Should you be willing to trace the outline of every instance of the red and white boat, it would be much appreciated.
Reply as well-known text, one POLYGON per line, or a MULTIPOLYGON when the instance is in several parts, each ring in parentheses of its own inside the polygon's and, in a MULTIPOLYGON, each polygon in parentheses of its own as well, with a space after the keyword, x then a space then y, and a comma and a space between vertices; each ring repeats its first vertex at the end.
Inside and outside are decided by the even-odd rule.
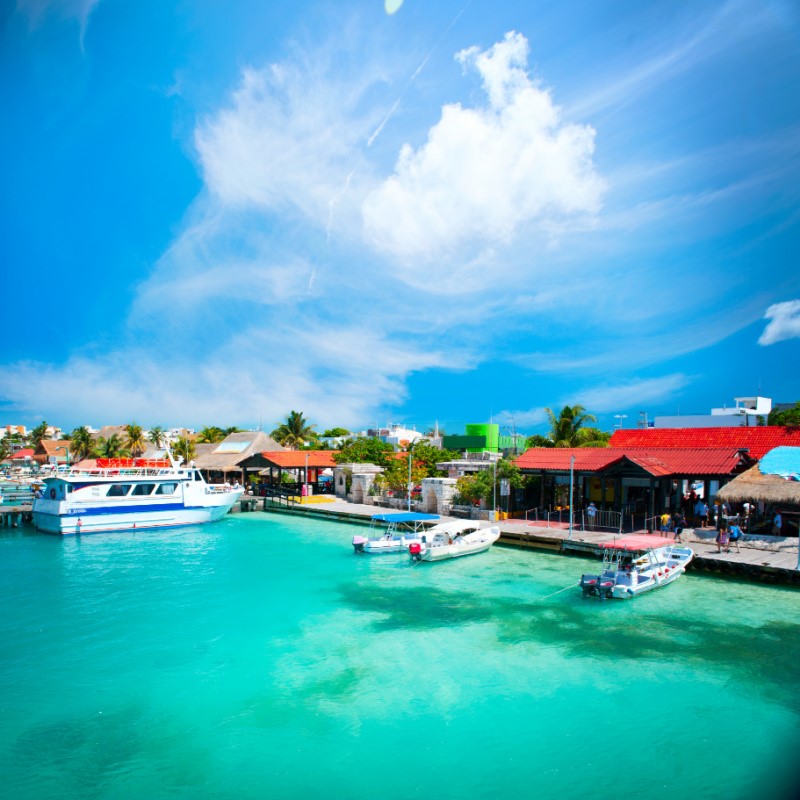
POLYGON ((669 539, 649 534, 622 536, 602 544, 603 552, 602 571, 598 574, 583 574, 580 583, 584 596, 594 596, 600 599, 628 599, 656 588, 670 584, 683 574, 694 555, 694 551, 690 548, 675 544, 669 539))

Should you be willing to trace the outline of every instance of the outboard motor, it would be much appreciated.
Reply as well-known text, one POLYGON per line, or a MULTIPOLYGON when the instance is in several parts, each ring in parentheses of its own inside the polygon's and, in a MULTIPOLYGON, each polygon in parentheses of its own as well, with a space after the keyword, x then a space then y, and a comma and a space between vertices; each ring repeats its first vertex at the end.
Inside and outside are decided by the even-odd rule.
POLYGON ((354 548, 354 553, 357 554, 364 553, 364 545, 368 540, 364 537, 357 535, 353 537, 352 543, 354 548))
POLYGON ((410 544, 408 549, 412 560, 417 561, 421 561, 422 546, 419 542, 415 542, 410 544))
POLYGON ((597 596, 599 593, 600 575, 589 575, 585 574, 581 576, 580 585, 583 592, 583 596, 597 596))

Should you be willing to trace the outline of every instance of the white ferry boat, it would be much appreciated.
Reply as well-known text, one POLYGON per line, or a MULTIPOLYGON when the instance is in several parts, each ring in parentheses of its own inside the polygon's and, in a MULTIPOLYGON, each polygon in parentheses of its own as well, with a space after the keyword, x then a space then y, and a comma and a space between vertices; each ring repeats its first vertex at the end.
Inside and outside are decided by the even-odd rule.
POLYGON ((160 528, 214 522, 225 516, 244 491, 241 487, 207 484, 200 471, 193 466, 183 467, 168 454, 169 460, 119 459, 98 459, 95 467, 83 469, 74 466, 68 473, 46 478, 33 503, 33 521, 36 528, 45 532, 65 535, 98 532, 160 528))

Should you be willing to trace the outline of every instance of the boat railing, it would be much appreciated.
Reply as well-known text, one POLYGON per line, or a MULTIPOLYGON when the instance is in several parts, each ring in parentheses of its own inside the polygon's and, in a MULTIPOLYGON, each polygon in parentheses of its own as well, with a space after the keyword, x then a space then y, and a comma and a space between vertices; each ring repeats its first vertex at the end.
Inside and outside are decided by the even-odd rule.
POLYGON ((175 470, 171 468, 135 467, 105 468, 90 468, 74 468, 60 477, 116 477, 120 478, 131 477, 173 477, 179 480, 184 480, 190 477, 188 470, 175 470))

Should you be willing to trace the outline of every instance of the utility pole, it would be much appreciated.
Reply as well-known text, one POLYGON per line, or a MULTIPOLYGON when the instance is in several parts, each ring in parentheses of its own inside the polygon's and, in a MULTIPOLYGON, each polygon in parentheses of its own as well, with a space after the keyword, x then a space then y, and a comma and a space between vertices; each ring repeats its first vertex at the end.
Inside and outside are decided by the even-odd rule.
POLYGON ((569 523, 568 540, 571 540, 573 531, 574 511, 574 499, 573 495, 574 477, 574 472, 575 456, 572 454, 570 461, 570 484, 569 507, 569 523))

